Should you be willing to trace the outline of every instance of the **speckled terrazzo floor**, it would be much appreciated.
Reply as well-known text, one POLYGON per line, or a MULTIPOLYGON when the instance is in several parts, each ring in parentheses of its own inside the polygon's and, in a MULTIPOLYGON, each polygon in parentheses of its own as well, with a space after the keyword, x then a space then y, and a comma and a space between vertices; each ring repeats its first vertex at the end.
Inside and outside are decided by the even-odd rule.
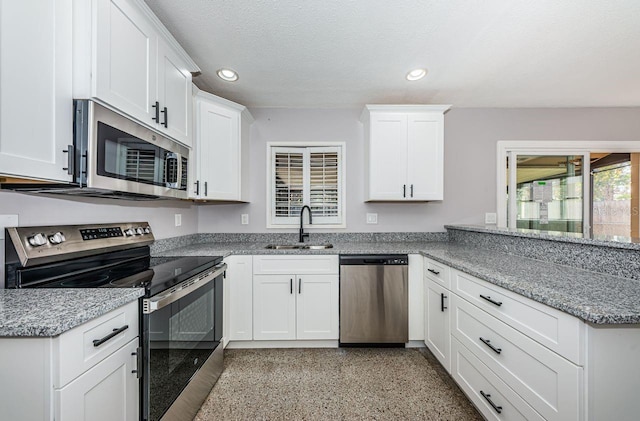
POLYGON ((194 420, 200 421, 217 420, 456 420, 482 420, 482 418, 444 370, 427 351, 415 349, 338 348, 334 349, 287 349, 225 350, 225 370, 194 420))

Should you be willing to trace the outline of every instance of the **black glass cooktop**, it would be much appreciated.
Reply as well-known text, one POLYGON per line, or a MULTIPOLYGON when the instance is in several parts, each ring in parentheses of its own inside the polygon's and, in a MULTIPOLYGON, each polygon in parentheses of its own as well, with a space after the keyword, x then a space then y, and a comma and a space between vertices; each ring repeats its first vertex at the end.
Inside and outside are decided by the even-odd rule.
POLYGON ((168 289, 181 282, 213 267, 221 262, 223 258, 218 256, 199 256, 151 258, 146 255, 130 259, 125 262, 103 266, 98 265, 94 268, 85 267, 75 273, 71 270, 64 276, 34 285, 33 287, 53 288, 145 288, 147 297, 151 296, 168 289))

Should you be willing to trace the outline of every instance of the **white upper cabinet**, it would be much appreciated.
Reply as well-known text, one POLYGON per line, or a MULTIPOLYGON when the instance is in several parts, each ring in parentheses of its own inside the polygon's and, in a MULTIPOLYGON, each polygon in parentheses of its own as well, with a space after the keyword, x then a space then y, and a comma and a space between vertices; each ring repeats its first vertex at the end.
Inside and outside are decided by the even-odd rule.
POLYGON ((54 181, 71 182, 71 176, 67 171, 67 146, 72 143, 73 136, 72 77, 72 0, 30 1, 0 0, 0 174, 8 176, 27 177, 54 181))
POLYGON ((196 114, 195 147, 192 151, 192 157, 191 161, 196 163, 192 176, 193 182, 189 189, 190 198, 204 200, 237 201, 246 203, 249 199, 249 131, 253 118, 245 107, 216 96, 196 89, 195 100, 196 114))
POLYGON ((158 37, 152 25, 139 10, 127 0, 102 0, 96 2, 97 14, 95 49, 95 73, 93 81, 93 96, 147 124, 155 114, 154 108, 156 97, 156 72, 151 70, 156 68, 158 37))
POLYGON ((104 103, 150 127, 188 146, 192 146, 192 73, 200 70, 142 0, 96 0, 92 2, 74 2, 74 29, 76 33, 74 40, 74 97, 79 98, 93 98, 104 103))
POLYGON ((443 184, 444 112, 449 109, 450 105, 367 105, 361 117, 365 130, 365 160, 366 164, 365 187, 367 201, 427 201, 443 199, 443 184))
POLYGON ((193 126, 192 115, 192 75, 186 68, 183 59, 163 40, 159 38, 158 47, 158 91, 157 96, 160 107, 160 124, 168 135, 188 146, 192 146, 192 130, 193 126))

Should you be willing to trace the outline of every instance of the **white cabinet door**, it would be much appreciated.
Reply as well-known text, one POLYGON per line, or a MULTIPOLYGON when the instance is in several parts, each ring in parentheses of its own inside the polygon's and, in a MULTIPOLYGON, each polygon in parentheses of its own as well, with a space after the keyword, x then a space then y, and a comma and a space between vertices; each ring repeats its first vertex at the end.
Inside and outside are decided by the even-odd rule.
POLYGON ((155 107, 157 95, 156 90, 158 37, 152 25, 139 9, 133 6, 126 0, 97 0, 97 16, 94 72, 92 92, 94 96, 146 124, 153 125, 157 123, 154 119, 160 110, 155 107))
POLYGON ((165 41, 158 39, 158 69, 157 78, 158 86, 157 95, 160 106, 160 124, 159 129, 174 139, 190 147, 192 146, 192 76, 183 60, 165 41))
POLYGON ((253 281, 254 300, 253 323, 255 340, 284 340, 296 338, 296 297, 294 293, 294 275, 255 275, 253 281))
POLYGON ((443 200, 443 115, 439 113, 416 113, 408 115, 407 146, 407 181, 408 187, 407 200, 443 200))
POLYGON ((228 316, 224 319, 229 320, 229 333, 224 335, 230 340, 253 340, 253 292, 252 269, 252 256, 230 256, 224 260, 228 266, 226 273, 225 285, 228 285, 229 291, 229 309, 228 316))
POLYGON ((436 357, 449 373, 451 368, 450 353, 450 345, 451 341, 450 336, 449 310, 450 292, 428 278, 425 283, 425 302, 427 315, 425 320, 426 326, 426 334, 425 343, 434 356, 436 357))
POLYGON ((72 73, 72 0, 31 1, 0 0, 0 174, 38 178, 49 180, 69 182, 72 178, 63 168, 67 167, 67 155, 63 152, 73 140, 72 73))
POLYGON ((197 198, 215 200, 240 200, 240 135, 239 131, 240 115, 238 111, 204 100, 198 100, 197 140, 198 160, 198 175, 199 189, 197 198))
POLYGON ((296 315, 297 323, 297 339, 305 339, 326 340, 339 338, 339 327, 338 316, 339 312, 338 275, 300 275, 295 278, 297 291, 296 315))
POLYGON ((369 192, 367 192, 367 200, 404 200, 408 194, 406 161, 407 153, 407 115, 395 113, 371 113, 371 121, 369 151, 369 192))
POLYGON ((91 369, 64 387, 55 391, 55 419, 69 421, 82 421, 86 420, 99 421, 125 420, 130 421, 137 420, 139 415, 139 380, 133 371, 137 370, 135 353, 138 346, 138 339, 136 338, 91 369))

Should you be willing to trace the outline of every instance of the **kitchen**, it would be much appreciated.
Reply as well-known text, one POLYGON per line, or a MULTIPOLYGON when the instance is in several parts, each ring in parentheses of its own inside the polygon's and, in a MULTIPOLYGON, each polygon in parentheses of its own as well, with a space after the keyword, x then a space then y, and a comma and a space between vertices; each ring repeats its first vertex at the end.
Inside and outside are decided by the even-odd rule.
MULTIPOLYGON (((292 242, 297 241, 297 228, 267 228, 267 199, 265 189, 265 176, 267 172, 267 143, 297 140, 310 143, 343 142, 346 146, 345 178, 346 182, 345 228, 325 229, 306 226, 313 244, 319 240, 318 233, 325 231, 352 233, 390 232, 439 233, 449 224, 484 224, 486 213, 497 213, 496 173, 497 169, 496 140, 511 140, 634 141, 639 131, 637 99, 633 97, 633 79, 621 87, 608 79, 592 91, 599 93, 591 102, 580 96, 526 103, 520 94, 511 102, 486 99, 484 103, 450 99, 424 87, 420 94, 411 94, 410 87, 403 79, 399 88, 386 96, 370 96, 368 100, 347 102, 348 106, 327 106, 326 96, 314 103, 286 106, 235 95, 233 84, 213 81, 217 67, 207 68, 214 88, 205 90, 247 106, 254 121, 250 131, 251 152, 249 156, 249 203, 214 204, 188 201, 155 201, 137 202, 90 198, 70 200, 0 191, 0 214, 9 216, 10 226, 27 226, 106 223, 128 221, 147 221, 158 241, 179 237, 186 242, 202 234, 231 233, 288 233, 292 242), (364 105, 373 102, 392 104, 421 103, 450 103, 454 106, 445 114, 444 169, 444 201, 412 203, 365 202, 365 163, 364 126, 360 120, 364 105), (367 223, 367 214, 376 214, 377 224, 367 223), (475 169, 472 179, 466 175, 469 168, 475 169), (242 224, 242 215, 248 215, 248 224, 242 224)), ((170 16, 178 12, 166 4, 149 1, 149 5, 176 38, 182 41, 187 26, 171 21, 170 16)), ((38 71, 45 66, 20 66, 18 77, 33 81, 40 80, 38 71)), ((23 96, 19 109, 31 109, 36 92, 23 96)), ((637 56, 632 48, 625 61, 629 69, 636 65, 637 56)), ((612 48, 606 61, 614 62, 625 53, 612 48)), ((240 86, 248 76, 239 66, 240 78, 236 86, 240 86)), ((624 33, 626 20, 621 17, 617 27, 624 33)), ((423 82, 439 73, 427 63, 431 73, 423 82)), ((2 53, 9 51, 5 46, 9 38, 3 36, 2 53)), ((2 77, 10 77, 3 60, 2 77)), ((627 10, 637 10, 635 5, 627 3, 627 10)), ((634 13, 622 13, 632 21, 634 13)), ((20 90, 27 92, 31 87, 21 85, 20 90)), ((297 60, 311 59, 301 53, 297 60)), ((410 69, 402 67, 400 78, 410 69)), ((623 71, 616 79, 625 81, 623 71)), ((512 86, 510 91, 517 91, 522 86, 512 86)), ((536 9, 540 20, 545 15, 536 9)), ((234 15, 227 9, 222 15, 234 15)), ((219 62, 218 66, 235 64, 219 62)), ((595 30, 593 37, 603 34, 595 30)), ((194 54, 195 62, 203 66, 194 54)), ((604 24, 589 20, 593 25, 604 24)))

